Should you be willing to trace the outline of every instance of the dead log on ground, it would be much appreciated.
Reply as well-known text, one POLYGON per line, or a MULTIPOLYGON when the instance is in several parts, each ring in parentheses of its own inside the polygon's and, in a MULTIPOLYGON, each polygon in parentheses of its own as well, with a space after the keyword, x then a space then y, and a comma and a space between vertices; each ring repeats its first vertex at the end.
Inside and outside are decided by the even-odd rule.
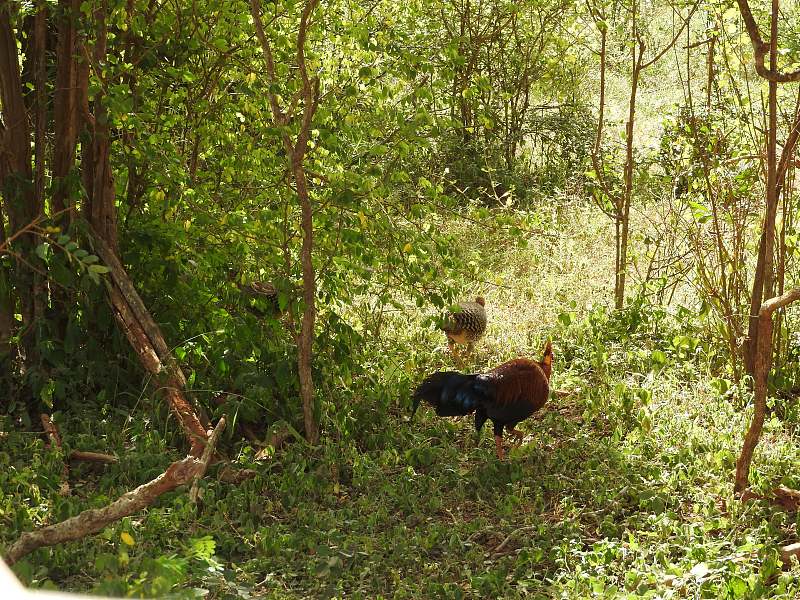
POLYGON ((5 559, 10 566, 21 558, 37 549, 79 539, 100 531, 109 524, 139 511, 153 504, 159 496, 191 481, 201 468, 201 462, 194 457, 190 456, 170 464, 165 472, 153 480, 125 494, 115 501, 103 508, 86 510, 79 514, 62 522, 33 531, 23 533, 9 549, 5 559))

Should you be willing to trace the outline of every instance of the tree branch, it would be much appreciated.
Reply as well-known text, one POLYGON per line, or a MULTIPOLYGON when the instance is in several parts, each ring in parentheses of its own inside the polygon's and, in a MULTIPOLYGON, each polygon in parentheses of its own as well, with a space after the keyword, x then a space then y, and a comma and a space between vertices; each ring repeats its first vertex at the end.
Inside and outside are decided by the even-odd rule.
POLYGON ((33 531, 23 533, 10 548, 5 561, 10 565, 37 549, 79 539, 102 530, 109 524, 139 511, 153 504, 158 497, 190 481, 201 468, 201 462, 192 457, 187 457, 182 460, 172 463, 165 472, 153 480, 125 494, 111 504, 99 509, 89 509, 73 517, 59 523, 33 531))
POLYGON ((226 417, 222 416, 208 439, 200 461, 201 465, 199 470, 195 475, 189 494, 190 503, 196 503, 199 496, 199 482, 204 476, 213 455, 215 447, 220 436, 226 425, 226 417))
POLYGON ((754 50, 755 65, 756 71, 762 78, 778 83, 782 83, 800 81, 800 69, 789 73, 783 73, 777 70, 774 72, 766 67, 765 62, 766 55, 768 54, 770 45, 762 39, 760 31, 748 3, 748 0, 736 0, 744 21, 747 32, 754 50))

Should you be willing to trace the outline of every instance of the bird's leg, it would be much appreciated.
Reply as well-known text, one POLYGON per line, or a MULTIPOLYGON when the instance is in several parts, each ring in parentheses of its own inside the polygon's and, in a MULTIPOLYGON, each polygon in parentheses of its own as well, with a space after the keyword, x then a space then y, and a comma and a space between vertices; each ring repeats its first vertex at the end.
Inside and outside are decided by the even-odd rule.
POLYGON ((504 460, 505 456, 503 445, 503 439, 501 435, 495 435, 496 452, 499 460, 504 460))
POLYGON ((463 358, 459 349, 458 345, 452 340, 448 340, 450 351, 454 361, 458 368, 463 368, 464 363, 463 358))
POLYGON ((457 347, 455 343, 452 339, 448 337, 448 348, 451 355, 455 358, 457 358, 457 347))
POLYGON ((524 438, 525 434, 515 428, 512 428, 507 431, 516 438, 516 445, 520 445, 522 442, 524 438))
POLYGON ((480 447, 481 439, 481 431, 479 430, 475 432, 475 437, 474 439, 475 443, 475 447, 480 447))
POLYGON ((487 419, 487 416, 484 411, 483 407, 478 407, 475 412, 475 446, 478 447, 480 446, 481 436, 483 426, 487 419))

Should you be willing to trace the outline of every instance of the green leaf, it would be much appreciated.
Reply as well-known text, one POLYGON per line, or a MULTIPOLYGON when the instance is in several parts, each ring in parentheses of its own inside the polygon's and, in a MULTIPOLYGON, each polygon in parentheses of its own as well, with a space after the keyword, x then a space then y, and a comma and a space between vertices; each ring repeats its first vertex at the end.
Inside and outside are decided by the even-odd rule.
POLYGON ((661 365, 665 365, 667 361, 666 356, 663 351, 659 350, 654 350, 651 355, 651 361, 656 364, 661 365))

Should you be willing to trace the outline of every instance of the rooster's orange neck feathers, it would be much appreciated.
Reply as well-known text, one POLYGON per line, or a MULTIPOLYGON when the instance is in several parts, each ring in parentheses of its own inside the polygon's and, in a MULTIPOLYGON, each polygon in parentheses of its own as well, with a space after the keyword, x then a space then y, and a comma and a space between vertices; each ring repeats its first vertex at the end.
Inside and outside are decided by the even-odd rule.
POLYGON ((542 360, 539 363, 549 382, 552 370, 552 364, 553 356, 552 345, 550 341, 548 341, 545 347, 542 360))

